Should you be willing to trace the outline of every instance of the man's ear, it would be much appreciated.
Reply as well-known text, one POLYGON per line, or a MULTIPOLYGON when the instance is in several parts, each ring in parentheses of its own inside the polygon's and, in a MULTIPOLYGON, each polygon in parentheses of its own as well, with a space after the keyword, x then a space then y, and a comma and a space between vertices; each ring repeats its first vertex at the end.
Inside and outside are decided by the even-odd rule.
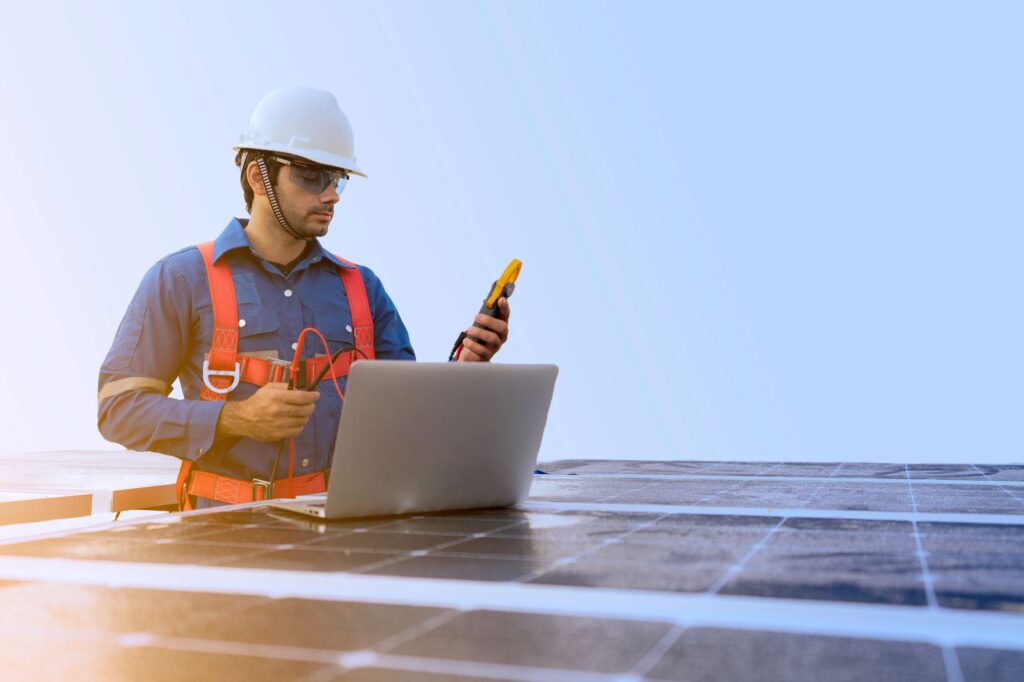
POLYGON ((255 195, 260 196, 266 196, 266 190, 263 183, 262 178, 257 162, 254 160, 247 163, 246 178, 255 195))

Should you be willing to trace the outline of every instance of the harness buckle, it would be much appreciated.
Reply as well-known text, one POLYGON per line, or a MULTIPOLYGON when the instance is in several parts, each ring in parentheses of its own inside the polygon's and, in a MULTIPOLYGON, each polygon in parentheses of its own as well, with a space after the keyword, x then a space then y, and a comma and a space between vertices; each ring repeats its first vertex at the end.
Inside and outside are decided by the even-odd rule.
POLYGON ((253 502, 271 499, 272 497, 273 482, 254 478, 252 481, 253 490, 252 497, 253 502), (264 492, 262 498, 258 497, 257 490, 263 490, 264 492))
POLYGON ((236 362, 233 370, 209 370, 209 359, 203 361, 202 374, 204 385, 211 391, 218 394, 227 394, 234 390, 238 385, 240 381, 240 362, 236 362), (209 379, 212 376, 224 376, 233 378, 230 386, 226 388, 220 388, 212 385, 209 379))
POLYGON ((188 476, 186 476, 184 481, 183 481, 179 491, 176 491, 178 495, 178 499, 179 511, 186 510, 186 506, 188 503, 188 476))
POLYGON ((268 358, 267 360, 272 368, 269 377, 270 381, 279 382, 288 382, 290 379, 290 370, 292 362, 289 360, 285 360, 278 358, 268 358))

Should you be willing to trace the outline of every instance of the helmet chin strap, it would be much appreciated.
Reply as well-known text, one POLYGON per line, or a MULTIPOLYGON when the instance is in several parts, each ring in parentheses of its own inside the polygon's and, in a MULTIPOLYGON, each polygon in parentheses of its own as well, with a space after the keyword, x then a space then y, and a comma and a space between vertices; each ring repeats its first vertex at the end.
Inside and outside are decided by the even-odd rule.
POLYGON ((296 240, 311 241, 314 237, 306 237, 297 232, 290 224, 284 215, 279 205, 271 183, 267 166, 264 158, 259 156, 255 159, 259 170, 268 200, 273 211, 280 225, 284 231, 296 240))

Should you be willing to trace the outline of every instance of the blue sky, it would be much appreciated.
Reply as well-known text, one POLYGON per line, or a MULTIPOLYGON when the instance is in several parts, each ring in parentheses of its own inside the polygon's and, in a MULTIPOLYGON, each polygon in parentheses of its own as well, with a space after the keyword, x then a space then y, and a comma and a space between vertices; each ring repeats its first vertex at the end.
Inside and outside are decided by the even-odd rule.
POLYGON ((0 151, 7 262, 2 274, 6 386, 0 397, 6 452, 109 447, 95 431, 96 372, 133 290, 152 261, 183 246, 211 238, 244 209, 230 149, 259 97, 278 86, 298 84, 331 89, 354 125, 358 160, 370 177, 349 183, 326 243, 336 252, 375 268, 399 306, 421 360, 442 360, 494 278, 514 256, 524 262, 505 362, 553 362, 562 367, 541 459, 588 457, 1019 462, 1022 458, 1021 188, 1022 182, 1021 9, 1017 3, 643 3, 555 2, 211 3, 40 3, 16 5, 0 29, 0 151))

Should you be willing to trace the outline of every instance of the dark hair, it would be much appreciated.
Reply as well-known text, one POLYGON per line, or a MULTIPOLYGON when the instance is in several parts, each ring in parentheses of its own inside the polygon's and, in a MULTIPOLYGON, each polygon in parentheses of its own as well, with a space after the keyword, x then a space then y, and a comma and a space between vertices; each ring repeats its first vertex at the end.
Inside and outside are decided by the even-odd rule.
POLYGON ((236 155, 235 161, 236 165, 240 167, 240 182, 242 189, 247 211, 251 214, 251 209, 254 198, 254 192, 248 181, 247 174, 247 166, 261 156, 264 158, 270 178, 272 183, 276 182, 277 171, 280 165, 267 156, 251 150, 245 149, 240 149, 236 155))

